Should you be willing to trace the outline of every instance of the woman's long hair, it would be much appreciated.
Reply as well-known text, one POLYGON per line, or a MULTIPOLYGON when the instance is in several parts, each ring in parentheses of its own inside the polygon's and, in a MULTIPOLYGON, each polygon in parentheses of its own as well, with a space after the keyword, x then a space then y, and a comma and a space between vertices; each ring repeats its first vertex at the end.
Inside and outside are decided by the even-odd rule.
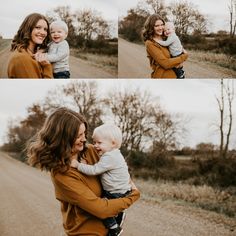
MULTIPOLYGON (((33 166, 38 167, 42 170, 60 172, 65 172, 70 168, 71 158, 72 149, 77 137, 80 125, 84 124, 87 131, 87 124, 83 116, 78 113, 66 108, 58 108, 47 118, 43 126, 33 139, 33 140, 28 143, 27 148, 28 163, 33 166)), ((80 155, 84 154, 81 151, 80 155)))
POLYGON ((149 16, 146 21, 144 25, 144 30, 143 28, 142 36, 144 41, 149 40, 151 40, 153 38, 154 34, 154 27, 157 20, 161 20, 165 25, 165 22, 162 17, 157 14, 153 14, 149 16))
POLYGON ((46 21, 48 28, 46 37, 41 45, 37 45, 41 48, 47 48, 50 38, 49 25, 48 21, 45 16, 42 15, 38 13, 32 13, 26 17, 18 30, 16 35, 15 35, 11 45, 11 51, 13 51, 16 49, 20 51, 21 51, 22 48, 26 50, 29 45, 29 43, 31 39, 31 34, 36 25, 37 25, 38 21, 42 19, 46 21))

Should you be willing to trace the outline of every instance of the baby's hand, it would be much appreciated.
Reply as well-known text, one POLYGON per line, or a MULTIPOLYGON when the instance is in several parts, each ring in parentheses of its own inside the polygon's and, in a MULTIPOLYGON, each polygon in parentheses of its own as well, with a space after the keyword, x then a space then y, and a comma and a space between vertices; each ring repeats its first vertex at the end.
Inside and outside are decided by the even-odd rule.
POLYGON ((80 163, 87 164, 87 161, 85 159, 81 159, 80 162, 80 163))
POLYGON ((73 159, 72 159, 71 163, 71 167, 78 168, 78 166, 79 162, 77 160, 73 159))
POLYGON ((41 64, 43 65, 50 64, 50 63, 47 58, 47 54, 46 53, 38 52, 34 54, 34 58, 41 64))

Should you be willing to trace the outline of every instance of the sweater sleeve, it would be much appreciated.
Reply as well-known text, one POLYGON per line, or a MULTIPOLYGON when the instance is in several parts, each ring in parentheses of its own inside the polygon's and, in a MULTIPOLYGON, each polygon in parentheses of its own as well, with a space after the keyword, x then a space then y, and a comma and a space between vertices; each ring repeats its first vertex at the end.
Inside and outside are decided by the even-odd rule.
POLYGON ((23 54, 22 53, 21 59, 21 61, 19 57, 13 57, 10 61, 8 65, 8 77, 11 78, 38 78, 37 70, 36 72, 34 69, 34 67, 27 56, 23 54))
POLYGON ((43 74, 43 78, 53 78, 53 74, 52 65, 50 64, 46 64, 44 65, 40 65, 42 66, 43 74))
POLYGON ((57 174, 55 177, 55 183, 60 194, 60 198, 57 199, 63 201, 68 202, 74 205, 78 205, 80 208, 97 217, 103 219, 117 215, 121 211, 128 208, 132 204, 141 196, 138 190, 133 190, 131 194, 123 198, 116 199, 112 199, 108 200, 109 199, 97 197, 83 181, 72 177, 67 175, 61 175, 57 174))
POLYGON ((112 158, 109 159, 107 156, 102 156, 98 162, 96 164, 92 165, 85 164, 81 163, 78 164, 78 170, 83 173, 87 175, 98 175, 103 173, 107 171, 112 169, 113 167, 113 165, 112 158))
POLYGON ((187 59, 188 55, 185 53, 177 57, 172 58, 168 58, 166 57, 161 49, 162 48, 160 48, 152 43, 153 42, 148 42, 146 46, 147 53, 162 67, 165 69, 172 69, 172 68, 177 66, 181 63, 185 61, 187 59))
POLYGON ((47 53, 47 59, 52 63, 57 62, 63 59, 69 55, 69 46, 67 42, 65 41, 64 41, 59 45, 58 45, 56 53, 47 53))
POLYGON ((165 46, 167 47, 171 45, 174 41, 175 40, 173 36, 170 36, 166 39, 168 40, 163 41, 165 40, 157 40, 157 41, 160 45, 165 46))
POLYGON ((52 72, 52 68, 51 64, 47 64, 43 66, 41 65, 37 62, 33 60, 30 56, 25 53, 21 53, 21 55, 19 56, 12 57, 8 65, 8 77, 11 78, 51 78, 53 77, 52 72))

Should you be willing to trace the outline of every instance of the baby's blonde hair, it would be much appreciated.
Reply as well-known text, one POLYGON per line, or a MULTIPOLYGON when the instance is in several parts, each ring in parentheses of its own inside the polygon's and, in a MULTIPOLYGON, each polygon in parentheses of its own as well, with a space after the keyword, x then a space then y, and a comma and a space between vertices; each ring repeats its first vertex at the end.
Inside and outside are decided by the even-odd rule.
POLYGON ((111 142, 114 142, 115 146, 115 148, 120 148, 122 143, 122 133, 119 127, 113 124, 103 124, 103 125, 96 127, 93 132, 92 138, 94 138, 98 136, 107 139, 111 140, 111 142))
POLYGON ((53 27, 57 26, 64 30, 67 35, 68 33, 68 27, 66 23, 64 21, 60 20, 55 20, 57 21, 53 21, 50 25, 50 31, 51 31, 53 27))
POLYGON ((173 22, 166 22, 165 25, 165 27, 169 27, 168 26, 174 30, 175 30, 175 26, 174 26, 173 22))

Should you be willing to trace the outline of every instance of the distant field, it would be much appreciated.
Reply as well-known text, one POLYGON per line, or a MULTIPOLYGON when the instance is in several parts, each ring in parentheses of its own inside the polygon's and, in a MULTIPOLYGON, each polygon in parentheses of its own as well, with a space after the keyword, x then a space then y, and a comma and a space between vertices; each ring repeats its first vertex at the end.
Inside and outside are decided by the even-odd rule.
POLYGON ((174 159, 177 160, 191 160, 192 158, 192 156, 186 156, 182 155, 184 156, 177 155, 179 156, 174 156, 174 159))
POLYGON ((0 52, 6 48, 10 46, 12 39, 0 39, 0 52))

